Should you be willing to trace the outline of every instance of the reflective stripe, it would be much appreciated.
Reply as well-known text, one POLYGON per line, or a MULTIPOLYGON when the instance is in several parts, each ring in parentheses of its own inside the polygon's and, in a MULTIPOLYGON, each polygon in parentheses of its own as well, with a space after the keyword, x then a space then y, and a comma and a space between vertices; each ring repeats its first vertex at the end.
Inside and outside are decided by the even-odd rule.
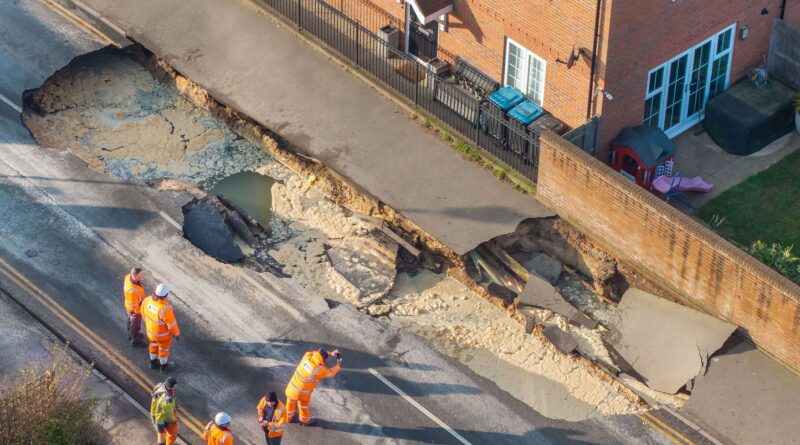
POLYGON ((171 329, 177 325, 177 322, 175 322, 169 325, 166 326, 168 327, 166 328, 171 329))
POLYGON ((230 433, 225 433, 220 440, 220 445, 224 444, 225 440, 230 436, 230 433))
POLYGON ((291 380, 289 384, 302 393, 306 394, 310 394, 313 392, 310 390, 305 390, 299 387, 295 384, 293 380, 292 381, 291 380))
POLYGON ((155 337, 165 337, 171 335, 171 333, 170 332, 162 333, 153 333, 152 331, 148 330, 147 329, 147 333, 155 337))
POLYGON ((304 378, 296 369, 295 373, 301 380, 307 383, 312 383, 316 381, 318 381, 314 379, 321 369, 322 365, 318 365, 310 374, 308 379, 304 378))

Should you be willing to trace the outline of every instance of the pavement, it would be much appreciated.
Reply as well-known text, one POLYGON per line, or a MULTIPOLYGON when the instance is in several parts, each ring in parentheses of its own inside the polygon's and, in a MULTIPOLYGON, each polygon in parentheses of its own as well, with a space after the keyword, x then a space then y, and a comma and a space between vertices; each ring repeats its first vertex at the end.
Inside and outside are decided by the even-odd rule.
POLYGON ((797 443, 796 419, 800 409, 800 378, 747 343, 741 343, 710 361, 707 374, 698 378, 692 396, 679 412, 724 442, 745 445, 775 445, 797 443))
MULTIPOLYGON (((698 125, 676 137, 673 141, 678 149, 676 159, 675 171, 682 173, 684 177, 692 178, 699 175, 708 183, 714 184, 714 189, 707 193, 686 192, 686 199, 694 208, 698 209, 723 192, 742 182, 748 178, 768 168, 796 150, 800 149, 800 135, 793 131, 768 145, 759 151, 747 156, 741 156, 728 153, 721 149, 702 128, 698 125)), ((684 205, 678 208, 684 209, 684 205)))
MULTIPOLYGON (((0 376, 9 377, 21 371, 40 370, 46 369, 53 361, 63 359, 57 351, 64 350, 65 345, 6 294, 0 291, 0 359, 0 376)), ((84 398, 96 400, 98 411, 107 414, 101 423, 105 434, 95 440, 98 445, 137 445, 154 441, 154 429, 144 408, 127 397, 120 388, 107 380, 102 374, 92 372, 85 382, 84 398)))
POLYGON ((58 333, 140 404, 147 405, 151 387, 165 376, 149 369, 146 351, 127 345, 121 291, 122 277, 134 263, 146 269, 145 286, 150 291, 158 281, 167 281, 175 292, 170 299, 184 335, 171 349, 181 390, 183 438, 193 444, 201 443, 196 435, 204 422, 223 409, 232 414, 237 443, 253 444, 264 442, 254 416, 257 400, 268 390, 282 391, 302 353, 317 346, 338 347, 344 354, 344 369, 334 380, 323 382, 313 396, 313 412, 322 419, 317 427, 309 429, 290 424, 284 443, 449 444, 503 444, 620 443, 669 444, 673 439, 636 416, 620 416, 571 422, 547 419, 461 364, 439 354, 419 338, 357 312, 350 306, 337 304, 309 294, 292 280, 216 262, 182 237, 180 206, 191 198, 183 192, 160 192, 141 185, 126 183, 87 167, 84 161, 69 153, 38 147, 19 122, 18 109, 22 90, 37 85, 72 57, 104 44, 72 29, 72 24, 45 10, 37 0, 22 0, 0 5, 0 28, 6 32, 0 42, 0 63, 22 73, 2 87, 0 109, 0 261, 0 288, 58 333))
POLYGON ((86 4, 166 61, 176 69, 211 92, 214 98, 244 113, 278 134, 297 150, 318 159, 365 191, 392 207, 460 255, 493 237, 514 231, 518 223, 527 218, 554 216, 553 212, 532 198, 499 181, 488 171, 467 160, 407 116, 405 111, 381 96, 364 82, 275 22, 268 19, 240 0, 141 0, 133 3, 109 0, 83 0, 86 4))

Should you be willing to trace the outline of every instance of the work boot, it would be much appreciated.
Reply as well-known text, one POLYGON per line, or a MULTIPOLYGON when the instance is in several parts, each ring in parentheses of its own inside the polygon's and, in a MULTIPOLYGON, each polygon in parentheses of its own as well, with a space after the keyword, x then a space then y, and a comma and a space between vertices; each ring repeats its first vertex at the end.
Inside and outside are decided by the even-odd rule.
POLYGON ((306 423, 299 423, 303 426, 313 426, 317 423, 317 419, 314 417, 313 417, 306 423))
POLYGON ((160 363, 158 359, 154 359, 156 360, 150 360, 150 369, 152 369, 154 370, 159 368, 160 363))

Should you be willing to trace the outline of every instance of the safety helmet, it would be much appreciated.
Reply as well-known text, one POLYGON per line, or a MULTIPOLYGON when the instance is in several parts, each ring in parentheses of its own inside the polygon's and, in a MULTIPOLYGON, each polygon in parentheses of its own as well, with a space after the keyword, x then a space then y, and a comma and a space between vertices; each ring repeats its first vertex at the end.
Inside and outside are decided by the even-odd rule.
POLYGON ((220 412, 215 415, 214 421, 217 426, 221 426, 230 423, 232 419, 231 419, 230 415, 224 412, 220 412))
POLYGON ((162 283, 157 286, 155 293, 156 296, 163 298, 167 296, 170 292, 169 288, 166 284, 162 283))

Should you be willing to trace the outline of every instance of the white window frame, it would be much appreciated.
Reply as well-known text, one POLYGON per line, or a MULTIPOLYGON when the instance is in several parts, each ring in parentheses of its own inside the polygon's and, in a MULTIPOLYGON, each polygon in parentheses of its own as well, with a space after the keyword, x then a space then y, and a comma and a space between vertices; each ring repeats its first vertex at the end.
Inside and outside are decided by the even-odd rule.
POLYGON ((526 96, 530 100, 543 107, 544 103, 547 62, 542 58, 525 47, 507 36, 505 51, 503 69, 503 86, 511 86, 520 89, 526 96), (522 51, 524 58, 522 65, 522 77, 525 83, 525 88, 521 89, 514 85, 510 85, 507 81, 508 68, 510 49, 511 44, 522 51), (542 78, 540 91, 536 91, 539 95, 541 99, 538 101, 528 95, 530 77, 529 73, 530 63, 530 58, 534 58, 542 67, 542 78))

